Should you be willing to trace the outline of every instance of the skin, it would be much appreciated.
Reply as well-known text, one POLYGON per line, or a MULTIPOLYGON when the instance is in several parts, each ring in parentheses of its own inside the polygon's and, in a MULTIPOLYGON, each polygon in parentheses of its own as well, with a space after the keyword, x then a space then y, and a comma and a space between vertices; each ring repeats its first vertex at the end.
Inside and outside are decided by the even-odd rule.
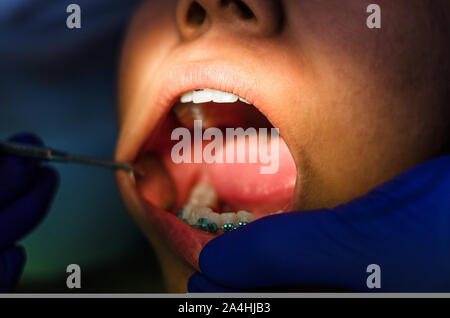
MULTIPOLYGON (((207 23, 198 27, 186 26, 186 17, 189 1, 145 1, 137 11, 127 35, 122 56, 119 89, 119 114, 121 135, 117 151, 117 158, 122 160, 126 142, 132 139, 134 127, 150 115, 153 107, 145 102, 146 90, 157 77, 158 67, 183 60, 202 60, 210 58, 244 66, 262 80, 259 89, 271 91, 264 112, 275 127, 279 127, 297 165, 298 177, 294 208, 303 210, 335 206, 356 198, 400 173, 420 163, 448 152, 449 120, 448 94, 449 72, 446 16, 450 13, 448 1, 404 0, 377 0, 382 9, 382 29, 370 29, 366 28, 366 8, 372 1, 352 0, 333 1, 325 0, 245 1, 263 25, 254 25, 241 19, 239 11, 217 7, 217 1, 198 1, 207 9, 207 23)), ((119 176, 119 185, 129 210, 158 253, 169 291, 182 292, 186 290, 186 281, 193 271, 183 260, 170 250, 153 230, 152 225, 142 214, 138 201, 126 192, 123 179, 119 176)))

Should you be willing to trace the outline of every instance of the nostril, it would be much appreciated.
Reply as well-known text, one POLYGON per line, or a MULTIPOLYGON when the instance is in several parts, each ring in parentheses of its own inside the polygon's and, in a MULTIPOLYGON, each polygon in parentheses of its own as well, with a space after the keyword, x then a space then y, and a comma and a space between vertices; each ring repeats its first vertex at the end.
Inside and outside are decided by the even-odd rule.
POLYGON ((178 5, 176 7, 176 21, 178 30, 183 40, 194 40, 206 33, 211 29, 224 31, 231 30, 257 36, 269 36, 282 31, 284 24, 284 11, 280 0, 178 0, 178 5))
POLYGON ((242 19, 246 20, 250 20, 256 18, 254 13, 253 12, 243 1, 239 0, 221 0, 221 5, 223 6, 227 6, 234 5, 237 9, 242 19))
POLYGON ((187 22, 190 26, 194 26, 194 27, 202 25, 206 18, 206 11, 197 1, 193 1, 195 2, 192 2, 188 10, 186 20, 187 18, 187 22))

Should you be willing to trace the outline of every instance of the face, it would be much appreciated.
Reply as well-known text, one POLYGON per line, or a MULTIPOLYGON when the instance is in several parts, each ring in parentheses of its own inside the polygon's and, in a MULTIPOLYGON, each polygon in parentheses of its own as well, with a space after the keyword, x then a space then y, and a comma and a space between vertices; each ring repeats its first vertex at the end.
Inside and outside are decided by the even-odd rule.
MULTIPOLYGON (((441 15, 449 11, 446 2, 414 0, 380 0, 382 29, 369 29, 366 25, 368 1, 360 0, 331 1, 327 0, 244 0, 240 1, 198 0, 144 1, 128 30, 121 61, 119 105, 120 133, 115 159, 133 163, 143 174, 134 178, 118 171, 118 184, 127 207, 156 250, 170 291, 185 291, 187 279, 196 269, 200 250, 209 240, 222 233, 220 224, 261 218, 275 212, 333 207, 360 196, 403 171, 426 160, 442 154, 447 144, 449 112, 447 102, 448 69, 445 25, 440 23, 441 15), (224 132, 230 127, 278 128, 281 137, 279 141, 279 168, 275 174, 265 175, 260 173, 261 164, 175 163, 171 152, 177 143, 171 135, 175 128, 186 127, 192 132, 194 119, 203 120, 203 128, 218 127, 224 132), (233 103, 217 102, 181 103, 179 98, 197 89, 211 89, 235 94, 251 104, 238 100, 233 103), (198 230, 176 216, 180 207, 184 207, 182 218, 191 223, 201 216, 219 225, 219 230, 215 233, 201 223, 198 230), (248 213, 225 214, 242 210, 248 213)), ((196 97, 202 99, 207 90, 196 97)), ((218 95, 218 99, 233 95, 218 95)))

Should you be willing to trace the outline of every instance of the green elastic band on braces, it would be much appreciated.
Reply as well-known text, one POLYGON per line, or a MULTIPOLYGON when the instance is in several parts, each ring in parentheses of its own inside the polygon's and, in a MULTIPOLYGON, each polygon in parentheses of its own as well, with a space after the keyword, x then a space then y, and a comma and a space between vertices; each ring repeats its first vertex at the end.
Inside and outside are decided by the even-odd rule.
POLYGON ((218 229, 217 224, 213 222, 209 222, 211 223, 208 223, 208 231, 212 233, 216 233, 218 229))
POLYGON ((206 218, 199 218, 197 222, 196 223, 196 227, 200 229, 208 231, 206 230, 208 230, 208 226, 206 218))

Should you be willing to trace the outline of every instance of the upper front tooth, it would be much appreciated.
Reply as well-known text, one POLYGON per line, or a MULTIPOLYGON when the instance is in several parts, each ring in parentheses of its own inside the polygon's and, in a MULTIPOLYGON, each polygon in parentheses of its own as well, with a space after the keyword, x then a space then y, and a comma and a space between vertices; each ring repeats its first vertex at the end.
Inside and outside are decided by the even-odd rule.
POLYGON ((193 92, 188 92, 184 94, 183 94, 180 99, 180 102, 183 103, 188 103, 193 101, 193 92))
POLYGON ((217 90, 211 90, 212 92, 212 100, 217 103, 232 103, 236 102, 239 98, 238 96, 231 93, 224 92, 217 90))
POLYGON ((193 103, 204 103, 212 101, 212 95, 210 90, 208 89, 205 89, 201 90, 197 90, 192 92, 193 96, 193 103))
POLYGON ((249 102, 245 100, 234 94, 213 89, 199 89, 194 91, 188 92, 182 95, 180 99, 180 103, 187 103, 191 102, 196 103, 204 103, 212 101, 218 103, 234 103, 239 99, 244 102, 249 103, 249 102))
POLYGON ((242 103, 243 102, 247 104, 252 104, 250 102, 243 98, 239 97, 239 99, 242 103))

